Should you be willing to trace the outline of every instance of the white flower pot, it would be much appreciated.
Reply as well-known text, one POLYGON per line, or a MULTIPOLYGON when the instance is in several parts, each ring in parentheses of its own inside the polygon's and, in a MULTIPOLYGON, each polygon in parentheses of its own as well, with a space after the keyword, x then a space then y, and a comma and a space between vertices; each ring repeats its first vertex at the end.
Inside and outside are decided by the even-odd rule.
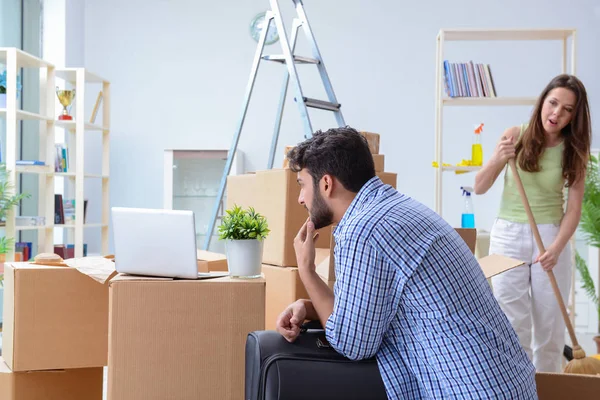
POLYGON ((231 277, 240 278, 258 278, 262 276, 261 273, 264 240, 249 239, 247 240, 226 240, 226 252, 229 274, 231 277))
POLYGON ((0 108, 6 108, 6 93, 0 93, 0 108))

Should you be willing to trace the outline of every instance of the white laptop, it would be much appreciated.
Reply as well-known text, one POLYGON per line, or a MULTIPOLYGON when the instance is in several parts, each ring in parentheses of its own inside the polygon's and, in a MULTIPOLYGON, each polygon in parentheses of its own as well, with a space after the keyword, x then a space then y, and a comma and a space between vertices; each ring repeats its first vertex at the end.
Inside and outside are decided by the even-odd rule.
POLYGON ((113 231, 115 254, 115 267, 117 272, 125 274, 177 278, 192 279, 228 276, 228 272, 199 273, 197 265, 197 250, 195 224, 193 211, 178 210, 113 207, 112 212, 113 231))

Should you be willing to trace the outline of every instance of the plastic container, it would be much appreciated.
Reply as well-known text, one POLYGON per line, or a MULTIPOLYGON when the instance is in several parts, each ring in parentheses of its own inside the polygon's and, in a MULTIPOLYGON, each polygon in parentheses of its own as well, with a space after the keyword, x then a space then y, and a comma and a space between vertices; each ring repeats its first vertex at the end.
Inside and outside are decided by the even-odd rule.
POLYGON ((465 199, 464 207, 463 212, 461 216, 461 228, 475 228, 474 208, 471 193, 473 192, 473 188, 464 186, 460 188, 463 192, 462 196, 463 195, 465 199))
POLYGON ((472 150, 471 161, 473 166, 481 166, 483 163, 483 152, 481 142, 481 133, 484 125, 482 122, 474 131, 474 140, 472 146, 472 150))

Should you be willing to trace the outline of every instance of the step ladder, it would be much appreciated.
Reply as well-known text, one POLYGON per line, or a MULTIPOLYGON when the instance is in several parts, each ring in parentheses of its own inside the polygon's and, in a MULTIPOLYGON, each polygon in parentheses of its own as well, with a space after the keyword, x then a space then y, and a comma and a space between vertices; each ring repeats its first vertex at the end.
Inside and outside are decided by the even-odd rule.
POLYGON ((339 127, 346 126, 341 110, 341 105, 337 100, 324 63, 306 15, 302 0, 293 0, 297 15, 293 22, 291 33, 291 39, 289 43, 277 0, 270 0, 271 10, 265 13, 265 18, 252 66, 250 77, 246 89, 241 115, 233 139, 221 180, 215 204, 213 208, 204 246, 204 250, 208 250, 215 227, 225 190, 227 180, 237 148, 258 70, 261 61, 277 62, 286 65, 286 69, 277 110, 267 166, 267 169, 272 169, 279 135, 283 111, 290 79, 296 102, 303 123, 304 139, 312 138, 313 130, 309 115, 308 108, 314 108, 333 112, 339 127), (313 64, 317 66, 328 100, 320 100, 304 96, 297 72, 296 64, 313 64), (263 55, 267 33, 272 23, 275 23, 283 53, 282 55, 263 55), (299 56, 294 54, 299 28, 302 28, 312 50, 312 57, 299 56))

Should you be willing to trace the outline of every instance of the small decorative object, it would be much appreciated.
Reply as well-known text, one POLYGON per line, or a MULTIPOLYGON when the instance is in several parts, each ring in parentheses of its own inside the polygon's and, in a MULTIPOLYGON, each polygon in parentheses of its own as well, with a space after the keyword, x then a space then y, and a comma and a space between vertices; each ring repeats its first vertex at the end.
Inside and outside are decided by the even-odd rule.
POLYGON ((263 249, 264 240, 270 232, 266 219, 251 207, 244 209, 236 205, 231 209, 227 210, 218 229, 219 231, 219 238, 226 241, 226 251, 229 273, 230 277, 243 278, 257 278, 262 276, 261 273, 263 249))
MULTIPOLYGON (((263 12, 258 14, 251 20, 250 27, 250 33, 252 38, 257 42, 259 41, 261 33, 266 24, 265 17, 267 12, 263 12)), ((268 45, 275 43, 279 40, 279 36, 274 21, 270 24, 265 41, 265 44, 268 45)))
POLYGON ((73 120, 72 116, 69 113, 67 109, 71 104, 75 96, 75 89, 69 90, 61 90, 57 85, 56 89, 56 93, 60 103, 63 107, 63 113, 57 118, 60 120, 73 120))

